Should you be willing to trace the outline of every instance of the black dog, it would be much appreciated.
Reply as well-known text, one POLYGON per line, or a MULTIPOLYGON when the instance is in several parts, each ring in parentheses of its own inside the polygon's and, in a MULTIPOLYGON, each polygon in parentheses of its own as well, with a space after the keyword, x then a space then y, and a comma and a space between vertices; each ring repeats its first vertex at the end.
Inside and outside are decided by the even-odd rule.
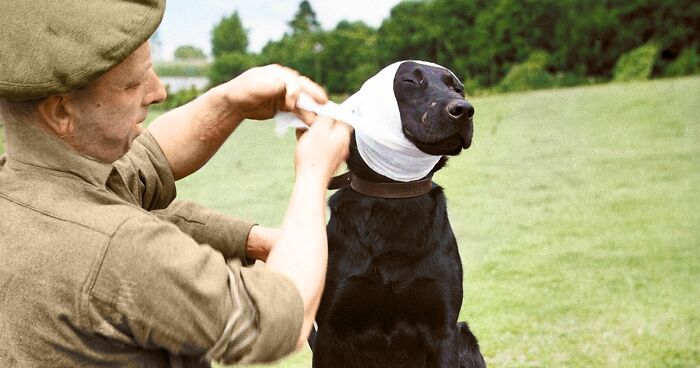
POLYGON ((396 71, 393 83, 393 90, 400 111, 403 135, 422 151, 431 155, 442 156, 426 177, 413 183, 400 184, 370 168, 358 151, 356 135, 352 139, 348 167, 353 175, 352 184, 339 189, 329 200, 331 216, 327 229, 329 248, 329 261, 326 285, 317 317, 319 329, 313 348, 313 366, 319 368, 368 367, 486 367, 476 339, 465 322, 457 323, 462 300, 462 269, 456 241, 447 216, 445 197, 442 188, 430 181, 432 174, 444 166, 448 155, 455 155, 470 146, 473 132, 472 116, 475 110, 465 99, 462 85, 451 72, 440 67, 414 62, 403 62, 396 71), (399 192, 394 197, 394 185, 399 192))

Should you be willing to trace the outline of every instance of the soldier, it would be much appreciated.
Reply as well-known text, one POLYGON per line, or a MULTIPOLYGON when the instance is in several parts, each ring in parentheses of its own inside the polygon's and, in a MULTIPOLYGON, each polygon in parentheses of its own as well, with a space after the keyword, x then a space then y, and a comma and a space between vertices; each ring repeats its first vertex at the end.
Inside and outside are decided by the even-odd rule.
POLYGON ((325 228, 325 188, 332 173, 346 156, 350 130, 345 124, 302 114, 311 127, 299 140, 295 155, 296 181, 281 230, 257 226, 175 198, 175 181, 200 169, 244 119, 268 119, 278 110, 294 111, 297 98, 303 90, 322 104, 328 98, 319 86, 294 71, 275 65, 252 69, 232 80, 207 92, 193 102, 161 116, 145 131, 141 125, 151 104, 160 102, 167 96, 152 68, 148 40, 162 19, 165 0, 3 1, 0 5, 0 24, 4 25, 0 46, 0 116, 4 122, 7 154, 0 159, 0 367, 116 366, 123 367, 209 366, 211 361, 242 363, 273 361, 301 347, 308 336, 322 291, 327 254, 325 228), (253 258, 266 261, 265 267, 247 267, 253 258))

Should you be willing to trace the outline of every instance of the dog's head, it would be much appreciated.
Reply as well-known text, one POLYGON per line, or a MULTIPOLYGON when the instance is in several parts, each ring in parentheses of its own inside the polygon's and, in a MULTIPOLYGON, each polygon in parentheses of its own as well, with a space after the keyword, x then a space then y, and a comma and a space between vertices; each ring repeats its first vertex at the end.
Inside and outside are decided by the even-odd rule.
POLYGON ((473 133, 473 122, 474 108, 464 97, 464 87, 451 71, 440 66, 410 61, 401 63, 396 72, 393 83, 394 94, 398 105, 404 135, 422 151, 432 155, 455 155, 468 148, 471 144, 473 133))
POLYGON ((364 173, 359 167, 367 167, 384 178, 402 182, 419 180, 438 170, 444 165, 447 155, 456 155, 470 146, 472 141, 474 108, 464 97, 464 87, 451 71, 439 65, 421 61, 402 61, 387 66, 363 84, 360 90, 345 101, 343 106, 362 118, 355 127, 356 145, 351 147, 351 157, 348 163, 352 171, 364 173))

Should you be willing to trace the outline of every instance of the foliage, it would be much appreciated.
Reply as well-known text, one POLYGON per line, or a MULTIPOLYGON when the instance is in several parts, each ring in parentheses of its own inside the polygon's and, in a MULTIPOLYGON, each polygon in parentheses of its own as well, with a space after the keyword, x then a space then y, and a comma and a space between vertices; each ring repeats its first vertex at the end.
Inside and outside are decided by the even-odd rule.
POLYGON ((154 63, 154 69, 157 75, 162 76, 172 76, 193 77, 206 76, 210 65, 204 61, 176 61, 174 62, 158 62, 154 63))
POLYGON ((653 70, 654 75, 661 75, 666 64, 675 58, 683 47, 698 43, 700 35, 692 30, 700 28, 700 4, 690 0, 671 1, 626 0, 596 1, 558 0, 430 0, 426 1, 404 1, 392 9, 391 14, 379 28, 377 41, 380 63, 412 58, 422 58, 440 63, 454 70, 469 85, 479 88, 497 85, 514 66, 523 63, 535 50, 542 50, 550 54, 548 70, 551 74, 567 76, 566 81, 608 78, 612 76, 615 64, 621 55, 652 40, 656 40, 662 57, 653 70))
POLYGON ((322 40, 324 35, 316 18, 316 15, 308 1, 302 1, 293 19, 289 23, 290 31, 284 34, 280 40, 268 42, 262 51, 259 60, 263 63, 281 63, 298 71, 302 74, 310 77, 319 82, 322 80, 321 55, 323 48, 322 40))
POLYGON ((698 55, 696 47, 687 47, 682 51, 674 61, 668 64, 664 70, 664 76, 679 76, 692 74, 700 72, 700 55, 698 55))
POLYGON ((436 32, 436 23, 430 16, 429 2, 419 1, 403 1, 391 9, 390 17, 383 22, 377 33, 377 47, 381 64, 385 65, 395 61, 413 59, 437 61, 437 56, 441 43, 436 32))
POLYGON ((645 80, 649 78, 658 53, 658 47, 655 43, 650 43, 639 47, 621 56, 616 65, 614 71, 614 81, 645 80))
POLYGON ((180 46, 175 50, 174 55, 175 59, 180 61, 185 60, 185 61, 194 60, 205 60, 206 56, 202 50, 196 47, 189 45, 183 45, 185 46, 180 46))
POLYGON ((257 60, 255 55, 236 52, 228 52, 218 56, 210 66, 208 76, 210 86, 215 86, 231 80, 246 70, 256 66, 257 60))
POLYGON ((456 38, 455 41, 464 44, 470 42, 470 54, 457 57, 466 59, 459 63, 469 69, 469 75, 478 80, 480 85, 489 86, 497 84, 508 72, 512 65, 524 62, 535 50, 552 51, 554 28, 561 12, 559 2, 555 0, 528 0, 524 1, 516 0, 501 0, 486 4, 481 4, 474 10, 476 18, 473 23, 472 29, 474 33, 469 40, 456 38))
POLYGON ((212 47, 212 53, 215 58, 220 56, 225 53, 236 52, 241 53, 245 53, 249 44, 247 32, 243 27, 238 12, 234 12, 233 14, 227 17, 223 17, 221 21, 213 28, 211 41, 212 47))
POLYGON ((546 69, 549 62, 549 55, 543 51, 539 50, 532 53, 528 59, 522 63, 514 65, 498 86, 498 90, 502 92, 522 91, 530 89, 535 89, 553 87, 554 83, 554 78, 546 69))
POLYGON ((356 91, 364 81, 378 71, 379 67, 376 53, 376 30, 362 22, 356 22, 340 21, 335 29, 325 32, 291 32, 284 35, 280 40, 268 42, 261 52, 260 63, 269 63, 278 62, 295 69, 305 75, 309 76, 326 87, 329 92, 341 94, 356 91))
POLYGON ((215 86, 234 78, 241 73, 257 64, 258 59, 255 55, 247 53, 248 41, 247 31, 243 27, 243 25, 237 12, 234 12, 231 16, 223 18, 214 28, 212 32, 212 51, 214 60, 208 72, 210 86, 215 86))
POLYGON ((320 81, 321 71, 317 68, 318 64, 318 59, 322 50, 321 38, 323 34, 313 33, 304 33, 300 34, 285 34, 280 40, 268 42, 261 52, 260 59, 264 64, 275 63, 279 63, 294 69, 307 76, 320 81))
POLYGON ((321 31, 320 24, 317 19, 316 14, 307 0, 303 0, 300 4, 298 9, 293 18, 288 24, 291 29, 291 33, 295 35, 307 33, 317 33, 321 31))
MULTIPOLYGON (((257 63, 278 63, 289 66, 325 85, 331 92, 341 94, 354 92, 360 81, 389 63, 407 59, 419 59, 435 62, 451 69, 469 88, 470 93, 486 90, 509 90, 527 88, 529 77, 534 87, 571 85, 612 79, 621 56, 652 41, 659 48, 650 73, 651 77, 692 73, 697 67, 696 57, 700 39, 700 3, 693 0, 600 0, 591 1, 569 0, 404 0, 391 9, 390 15, 377 29, 356 23, 342 22, 330 30, 322 30, 309 1, 301 1, 293 18, 288 22, 289 30, 279 39, 268 42, 258 57, 254 59, 257 63), (545 70, 534 71, 531 56, 540 51, 548 55, 545 70), (683 51, 693 47, 695 53, 683 51)), ((235 26, 225 34, 239 35, 247 46, 247 35, 235 13, 235 26)), ((238 47, 235 52, 245 53, 245 47, 238 47)))
POLYGON ((373 28, 361 22, 340 21, 334 30, 325 33, 323 40, 324 47, 320 62, 324 67, 321 81, 330 93, 344 93, 358 90, 365 81, 378 71, 379 65, 377 61, 376 32, 373 28))
POLYGON ((166 110, 170 110, 176 108, 185 104, 193 100, 198 97, 202 93, 198 89, 193 86, 192 87, 173 93, 168 92, 166 100, 157 106, 160 109, 166 110))

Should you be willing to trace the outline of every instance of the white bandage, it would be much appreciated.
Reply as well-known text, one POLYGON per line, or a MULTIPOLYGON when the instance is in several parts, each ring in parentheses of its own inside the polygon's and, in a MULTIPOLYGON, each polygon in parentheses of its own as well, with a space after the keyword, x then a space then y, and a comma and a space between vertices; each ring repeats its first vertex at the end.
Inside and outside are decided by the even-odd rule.
MULTIPOLYGON (((303 93, 296 104, 301 109, 348 123, 355 129, 358 150, 362 158, 372 170, 391 179, 402 182, 414 181, 426 177, 442 156, 429 155, 421 151, 404 136, 400 114, 393 87, 396 72, 404 60, 387 66, 363 84, 361 89, 340 105, 330 102, 321 106, 303 93)), ((306 126, 291 113, 280 112, 276 116, 278 133, 282 133, 289 127, 306 126)), ((437 64, 419 61, 413 62, 445 69, 437 64)))

